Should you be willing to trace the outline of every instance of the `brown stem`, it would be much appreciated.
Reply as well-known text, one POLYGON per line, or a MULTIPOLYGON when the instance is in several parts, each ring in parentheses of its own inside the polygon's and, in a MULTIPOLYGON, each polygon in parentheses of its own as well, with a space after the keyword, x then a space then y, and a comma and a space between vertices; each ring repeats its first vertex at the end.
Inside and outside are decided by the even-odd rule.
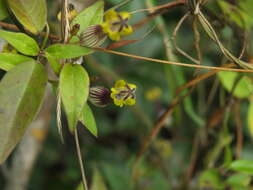
MULTIPOLYGON (((15 31, 20 31, 18 27, 16 25, 3 22, 0 21, 0 25, 1 27, 15 31)), ((50 34, 49 37, 50 39, 58 41, 59 40, 61 39, 58 37, 58 36, 50 34)), ((46 32, 41 32, 40 34, 41 36, 45 36, 46 34, 46 32)), ((25 31, 29 33, 29 31, 27 30, 25 31)))
POLYGON ((240 103, 238 100, 235 104, 235 113, 236 129, 236 140, 237 138, 236 145, 236 158, 239 159, 240 159, 240 157, 243 145, 243 128, 242 121, 240 115, 240 103))

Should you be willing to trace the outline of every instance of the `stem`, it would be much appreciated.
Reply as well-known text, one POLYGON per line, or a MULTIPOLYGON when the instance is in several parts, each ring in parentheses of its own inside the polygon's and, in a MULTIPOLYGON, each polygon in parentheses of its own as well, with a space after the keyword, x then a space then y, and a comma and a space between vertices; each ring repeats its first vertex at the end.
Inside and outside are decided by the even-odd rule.
MULTIPOLYGON (((94 48, 94 50, 95 50, 107 53, 123 56, 128 57, 135 59, 149 61, 149 62, 153 62, 167 64, 181 66, 193 68, 207 69, 211 70, 226 71, 231 71, 247 73, 253 73, 253 70, 249 69, 243 69, 229 68, 212 66, 200 65, 183 63, 167 61, 166 60, 162 60, 146 57, 136 55, 132 54, 130 54, 118 51, 110 50, 103 48, 94 48)), ((253 64, 248 64, 251 65, 253 64)))
POLYGON ((82 182, 84 190, 88 190, 87 181, 85 175, 84 167, 83 164, 82 157, 80 149, 78 134, 77 129, 75 129, 75 135, 74 133, 75 138, 76 148, 79 162, 82 178, 82 182))

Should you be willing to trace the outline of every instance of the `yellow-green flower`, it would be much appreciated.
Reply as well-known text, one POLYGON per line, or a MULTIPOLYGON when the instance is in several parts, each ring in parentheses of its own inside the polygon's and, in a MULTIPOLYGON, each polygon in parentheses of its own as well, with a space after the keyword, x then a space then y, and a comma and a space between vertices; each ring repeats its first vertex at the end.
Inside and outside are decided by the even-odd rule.
POLYGON ((113 100, 115 105, 122 107, 124 105, 128 105, 130 106, 135 104, 136 102, 135 97, 136 85, 127 83, 123 80, 117 80, 113 88, 111 88, 111 97, 113 100))
POLYGON ((132 33, 133 31, 132 27, 127 24, 129 23, 127 23, 130 17, 130 14, 127 12, 117 12, 113 9, 112 9, 108 11, 107 11, 104 16, 104 21, 101 25, 103 29, 103 32, 107 34, 111 40, 115 40, 116 41, 120 40, 121 36, 126 36, 132 33))

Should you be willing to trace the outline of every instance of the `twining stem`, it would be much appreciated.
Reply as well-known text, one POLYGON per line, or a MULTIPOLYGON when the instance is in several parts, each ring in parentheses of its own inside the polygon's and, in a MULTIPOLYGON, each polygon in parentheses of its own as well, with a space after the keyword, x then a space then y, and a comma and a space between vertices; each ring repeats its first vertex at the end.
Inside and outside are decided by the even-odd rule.
POLYGON ((168 64, 174 65, 187 67, 194 68, 206 69, 211 70, 228 71, 232 71, 246 73, 253 73, 253 70, 249 69, 241 69, 231 68, 219 67, 211 66, 201 65, 189 64, 176 62, 172 62, 164 60, 162 60, 151 58, 126 53, 112 50, 110 50, 103 48, 94 48, 95 50, 112 54, 128 57, 140 60, 144 60, 146 61, 159 63, 168 64))
POLYGON ((82 177, 82 181, 84 190, 88 190, 87 180, 86 180, 84 168, 82 159, 82 155, 81 154, 79 141, 77 129, 75 129, 75 134, 74 132, 76 147, 77 152, 80 168, 82 177))

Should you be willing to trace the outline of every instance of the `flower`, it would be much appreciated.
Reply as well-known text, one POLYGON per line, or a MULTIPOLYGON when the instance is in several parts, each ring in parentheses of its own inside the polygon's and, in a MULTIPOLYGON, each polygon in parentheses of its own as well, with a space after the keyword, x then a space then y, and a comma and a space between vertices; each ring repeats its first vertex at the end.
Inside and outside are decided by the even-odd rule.
POLYGON ((135 104, 136 102, 135 97, 136 85, 127 83, 123 80, 117 80, 113 88, 111 88, 111 97, 113 100, 115 105, 122 107, 124 105, 128 105, 130 106, 135 104))
POLYGON ((127 24, 128 21, 130 17, 130 14, 127 12, 117 12, 113 9, 112 9, 108 11, 107 11, 104 16, 104 21, 101 25, 103 29, 104 33, 106 33, 109 37, 111 40, 115 40, 116 41, 120 40, 121 36, 126 36, 132 33, 133 31, 132 27, 127 24))
POLYGON ((91 87, 89 91, 89 101, 94 105, 100 107, 104 107, 108 105, 110 102, 111 104, 110 91, 110 90, 104 87, 100 86, 94 86, 96 87, 91 87))

